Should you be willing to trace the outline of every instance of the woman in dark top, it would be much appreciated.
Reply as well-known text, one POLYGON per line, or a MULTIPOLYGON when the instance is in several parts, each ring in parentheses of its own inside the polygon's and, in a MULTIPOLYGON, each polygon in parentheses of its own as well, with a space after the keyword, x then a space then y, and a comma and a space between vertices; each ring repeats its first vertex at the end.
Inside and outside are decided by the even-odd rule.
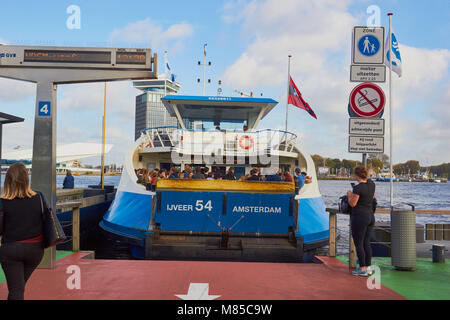
POLYGON ((368 172, 364 166, 359 166, 355 168, 355 175, 359 184, 354 187, 352 191, 348 190, 347 195, 349 200, 349 204, 352 208, 351 215, 351 230, 359 261, 360 268, 352 272, 354 275, 369 276, 371 271, 371 264, 372 252, 370 244, 370 238, 375 221, 373 209, 373 201, 375 194, 375 185, 373 181, 368 178, 368 172))
MULTIPOLYGON (((0 262, 6 277, 9 294, 7 300, 24 300, 25 284, 42 259, 44 250, 42 230, 43 232, 43 226, 42 209, 40 195, 30 188, 29 183, 28 173, 23 163, 16 163, 11 165, 6 174, 3 191, 0 197, 0 211, 3 211, 2 245, 0 247, 0 262)), ((42 202, 46 204, 44 197, 42 202)))

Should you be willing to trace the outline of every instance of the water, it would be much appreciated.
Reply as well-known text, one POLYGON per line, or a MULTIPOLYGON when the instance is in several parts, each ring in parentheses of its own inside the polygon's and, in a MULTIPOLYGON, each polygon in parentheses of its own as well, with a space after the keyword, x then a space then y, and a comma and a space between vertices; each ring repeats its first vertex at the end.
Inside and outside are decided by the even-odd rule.
MULTIPOLYGON (((394 205, 401 207, 404 202, 413 203, 418 210, 450 210, 450 183, 409 182, 396 182, 394 185, 394 205)), ((337 207, 339 197, 346 194, 347 190, 351 189, 350 181, 330 180, 319 180, 319 187, 324 200, 327 207, 337 207)), ((389 183, 385 182, 376 182, 376 195, 379 208, 389 208, 389 183)), ((100 181, 100 176, 75 176, 75 187, 80 188, 85 188, 89 185, 98 185, 100 181)), ((105 176, 105 185, 113 185, 117 187, 120 181, 120 176, 105 176)), ((62 185, 65 175, 57 175, 56 182, 58 188, 62 188, 62 185)), ((4 175, 1 176, 1 183, 3 184, 4 175)))
MULTIPOLYGON (((402 203, 411 203, 415 205, 416 209, 421 210, 450 210, 450 183, 409 182, 396 182, 393 184, 394 192, 394 206, 400 208, 407 207, 402 203)), ((347 190, 351 190, 350 181, 330 180, 319 180, 319 187, 324 200, 327 207, 337 207, 339 197, 345 195, 347 190)), ((389 208, 389 202, 390 190, 388 182, 375 182, 376 186, 376 196, 379 208, 389 208)))
MULTIPOLYGON (((399 208, 407 207, 401 204, 407 202, 415 204, 417 210, 450 210, 450 183, 406 182, 396 182, 394 185, 394 205, 399 208)), ((326 207, 337 207, 339 197, 345 194, 347 190, 351 189, 350 181, 328 180, 319 180, 319 187, 325 203, 326 207)), ((337 243, 337 248, 338 254, 348 254, 349 220, 349 216, 339 214, 337 223, 338 233, 340 237, 337 243)), ((116 249, 118 245, 107 239, 95 241, 94 247, 89 249, 95 249, 98 254, 99 258, 111 257, 110 251, 124 251, 123 248, 116 249)), ((389 183, 383 182, 376 182, 376 195, 379 208, 389 208, 389 183)), ((428 223, 450 223, 450 215, 417 215, 416 220, 418 224, 424 225, 428 223)), ((84 188, 93 185, 99 184, 100 176, 75 176, 75 187, 80 188, 84 188)), ((120 176, 105 176, 105 185, 113 185, 117 187, 120 181, 120 176)), ((375 216, 378 222, 388 222, 390 218, 389 214, 380 214, 375 216)), ((64 175, 57 175, 57 187, 62 189, 62 183, 64 179, 64 175)), ((122 258, 123 254, 118 254, 115 252, 112 258, 122 258)), ((3 175, 1 182, 3 184, 3 175)))
MULTIPOLYGON (((403 203, 413 203, 418 210, 450 210, 450 183, 408 182, 399 182, 393 184, 394 192, 394 207, 399 208, 410 208, 403 203)), ((319 187, 323 197, 326 207, 337 207, 339 197, 345 194, 347 190, 351 189, 350 181, 326 180, 319 180, 319 187)), ((343 255, 348 254, 349 247, 348 243, 349 239, 349 215, 337 214, 337 230, 339 238, 337 241, 337 255, 343 255)), ((388 182, 376 182, 376 197, 380 208, 389 208, 390 187, 388 182)), ((423 225, 428 223, 441 224, 450 223, 450 215, 416 215, 416 223, 423 225)), ((376 222, 390 222, 390 214, 376 214, 376 222)), ((321 254, 326 254, 328 248, 321 248, 321 254)))
MULTIPOLYGON (((100 182, 100 176, 89 176, 85 175, 83 176, 74 176, 75 182, 75 187, 78 188, 86 188, 90 185, 98 185, 100 182)), ((107 185, 114 185, 116 188, 119 184, 120 180, 120 176, 105 176, 104 179, 104 184, 107 185)), ((56 184, 57 188, 62 188, 65 175, 57 175, 56 178, 56 184)), ((3 186, 4 177, 4 173, 1 177, 1 185, 3 186)), ((31 175, 30 178, 31 180, 31 175)))

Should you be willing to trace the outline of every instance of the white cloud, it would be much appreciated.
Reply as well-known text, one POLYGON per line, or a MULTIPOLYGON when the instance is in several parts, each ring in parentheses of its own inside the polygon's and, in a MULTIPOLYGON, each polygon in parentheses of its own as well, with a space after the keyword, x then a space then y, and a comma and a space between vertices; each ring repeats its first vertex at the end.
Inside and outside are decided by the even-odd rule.
POLYGON ((3 126, 3 151, 5 152, 10 151, 14 148, 18 146, 24 149, 28 149, 32 147, 33 143, 33 123, 34 119, 29 120, 25 120, 24 122, 9 124, 3 126))
POLYGON ((179 48, 183 40, 191 36, 194 31, 194 27, 190 24, 186 22, 177 23, 170 26, 166 29, 156 23, 149 18, 131 23, 124 27, 115 29, 111 32, 109 37, 110 41, 115 41, 140 44, 140 45, 144 44, 146 46, 150 45, 151 48, 166 49, 170 46, 172 47, 179 48))
MULTIPOLYGON (((247 37, 249 44, 245 51, 227 69, 222 77, 228 86, 254 91, 263 88, 273 89, 280 88, 280 103, 268 118, 263 120, 262 125, 276 125, 284 122, 285 94, 287 78, 287 55, 292 54, 291 74, 304 96, 319 117, 317 122, 306 113, 295 108, 290 108, 290 128, 297 128, 304 133, 303 144, 313 153, 347 158, 358 157, 347 153, 348 125, 348 116, 347 112, 348 96, 355 83, 349 83, 349 75, 351 34, 353 26, 363 23, 348 12, 349 1, 321 1, 291 0, 283 1, 282 5, 275 0, 245 2, 241 1, 228 2, 223 8, 223 21, 230 23, 241 23, 243 34, 247 37)), ((418 48, 400 44, 403 64, 403 74, 402 79, 393 74, 394 101, 395 145, 394 161, 403 161, 409 159, 425 159, 425 155, 417 150, 434 150, 433 162, 450 161, 450 152, 448 148, 448 136, 450 84, 448 77, 450 58, 450 50, 418 48), (409 120, 404 120, 407 113, 409 120)), ((388 135, 386 135, 385 151, 389 150, 388 135)), ((388 123, 388 110, 385 110, 386 125, 388 123)), ((381 85, 387 94, 387 83, 381 85)))
MULTIPOLYGON (((60 98, 58 104, 60 108, 74 110, 103 110, 104 102, 104 83, 89 83, 85 84, 75 84, 61 87, 60 98)), ((115 114, 113 115, 124 117, 129 120, 134 119, 135 105, 135 96, 140 92, 132 87, 132 81, 121 81, 119 82, 107 82, 107 97, 106 102, 108 115, 115 114)))
POLYGON ((8 79, 0 78, 0 101, 14 101, 26 99, 32 97, 36 94, 36 85, 32 83, 28 82, 8 79))

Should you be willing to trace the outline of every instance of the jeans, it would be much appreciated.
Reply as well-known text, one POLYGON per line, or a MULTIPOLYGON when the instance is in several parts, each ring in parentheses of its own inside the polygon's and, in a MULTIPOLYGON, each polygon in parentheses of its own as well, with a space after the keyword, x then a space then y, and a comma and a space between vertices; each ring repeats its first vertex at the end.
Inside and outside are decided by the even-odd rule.
POLYGON ((8 289, 8 300, 24 300, 24 294, 26 282, 37 267, 41 261, 44 251, 43 243, 20 243, 12 242, 10 243, 5 243, 0 246, 0 262, 6 277, 8 289))
POLYGON ((352 213, 351 220, 351 231, 355 246, 360 267, 364 267, 371 266, 372 252, 370 242, 371 235, 375 221, 374 213, 352 213))

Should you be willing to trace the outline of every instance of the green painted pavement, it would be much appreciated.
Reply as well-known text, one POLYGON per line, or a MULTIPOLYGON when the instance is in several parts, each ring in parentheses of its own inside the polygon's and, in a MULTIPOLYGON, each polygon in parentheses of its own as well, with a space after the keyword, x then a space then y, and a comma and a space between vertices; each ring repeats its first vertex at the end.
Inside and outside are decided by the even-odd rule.
MULTIPOLYGON (((412 271, 398 271, 392 266, 390 257, 376 257, 372 259, 372 264, 380 267, 381 273, 381 284, 393 290, 408 299, 417 300, 450 300, 450 263, 433 263, 431 259, 425 258, 417 258, 416 263, 416 268, 412 271)), ((348 256, 340 256, 336 259, 348 264, 348 256)))
MULTIPOLYGON (((74 252, 71 251, 56 251, 56 260, 59 260, 64 258, 68 256, 74 252)), ((1 284, 6 281, 6 279, 3 271, 1 267, 0 270, 0 284, 1 284)))

